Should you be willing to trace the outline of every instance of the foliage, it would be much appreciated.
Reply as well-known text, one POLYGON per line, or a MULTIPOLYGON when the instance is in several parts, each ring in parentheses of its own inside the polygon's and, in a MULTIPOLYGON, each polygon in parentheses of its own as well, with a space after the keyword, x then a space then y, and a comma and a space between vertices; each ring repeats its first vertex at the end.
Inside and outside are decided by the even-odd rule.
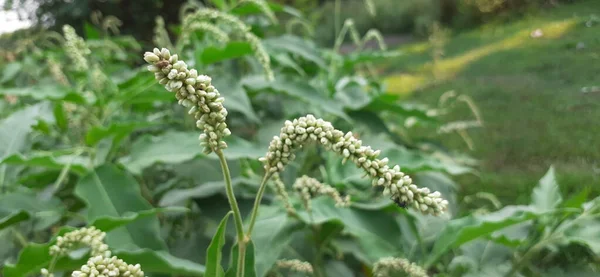
MULTIPOLYGON (((241 3, 214 0, 215 10, 187 7, 205 27, 182 24, 178 37, 168 40, 179 53, 159 49, 144 55, 154 75, 140 66, 139 44, 129 37, 94 24, 86 25, 87 39, 69 37, 74 42, 32 47, 2 64, 1 88, 0 155, 0 238, 4 277, 38 275, 44 267, 58 275, 87 270, 82 265, 118 264, 149 276, 279 276, 289 272, 311 273, 315 276, 372 276, 373 267, 393 269, 398 261, 417 274, 440 276, 498 276, 538 272, 555 265, 553 272, 569 271, 576 264, 580 272, 594 272, 600 249, 597 237, 600 202, 581 194, 571 198, 561 194, 552 168, 533 191, 530 205, 508 206, 478 214, 460 211, 452 176, 475 172, 462 156, 412 140, 406 141, 396 125, 411 118, 438 128, 448 123, 438 108, 405 104, 384 87, 371 65, 401 53, 387 50, 360 50, 347 54, 317 46, 312 40, 286 32, 271 15, 303 18, 294 8, 265 2, 241 3), (54 250, 77 227, 92 226, 107 234, 101 239, 118 259, 91 257, 86 247, 58 256, 54 250), (84 70, 70 60, 77 49, 90 53, 76 57, 88 65, 84 70), (228 40, 214 39, 216 28, 228 36, 228 40), (574 261, 559 263, 574 258, 568 253, 583 249, 574 261), (202 129, 202 150, 195 127, 202 129), (274 180, 277 189, 268 189, 274 180), (266 73, 267 62, 273 75, 266 73)), ((362 45, 361 32, 354 30, 356 41, 362 45)), ((164 32, 159 29, 160 41, 166 41, 164 32)))

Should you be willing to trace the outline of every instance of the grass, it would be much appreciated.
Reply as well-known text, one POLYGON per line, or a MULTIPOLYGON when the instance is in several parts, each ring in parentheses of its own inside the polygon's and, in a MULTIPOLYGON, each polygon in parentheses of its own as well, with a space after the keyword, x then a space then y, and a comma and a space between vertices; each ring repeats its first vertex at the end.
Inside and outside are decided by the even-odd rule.
MULTIPOLYGON (((404 55, 386 66, 388 90, 404 94, 410 100, 415 100, 435 106, 443 93, 450 90, 471 96, 481 110, 485 127, 468 130, 475 147, 471 152, 458 134, 439 136, 445 146, 467 152, 480 161, 479 175, 459 176, 463 195, 470 195, 480 191, 491 192, 498 196, 504 204, 527 203, 533 187, 552 164, 557 170, 558 180, 564 193, 571 194, 589 187, 593 196, 600 195, 600 92, 583 93, 582 88, 588 86, 600 86, 600 22, 595 22, 591 28, 584 25, 593 13, 600 17, 600 1, 591 0, 547 10, 503 24, 490 24, 478 29, 450 37, 444 47, 444 56, 434 64, 430 55, 431 46, 425 42, 403 46, 404 55), (532 38, 529 33, 538 28, 544 32, 541 38, 532 38), (434 69, 438 72, 436 81, 433 75, 434 69)), ((471 112, 465 105, 453 110, 446 118, 451 121, 473 119, 471 112)), ((414 131, 416 136, 432 136, 430 132, 414 131)))

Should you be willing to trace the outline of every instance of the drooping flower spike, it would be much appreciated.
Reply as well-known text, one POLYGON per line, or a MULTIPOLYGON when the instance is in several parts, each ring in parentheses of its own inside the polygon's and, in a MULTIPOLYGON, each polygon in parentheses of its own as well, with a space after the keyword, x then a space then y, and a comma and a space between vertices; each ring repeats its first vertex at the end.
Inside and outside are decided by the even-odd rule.
POLYGON ((179 104, 189 109, 188 113, 196 119, 196 126, 204 131, 199 138, 206 154, 225 148, 228 146, 223 139, 231 134, 227 126, 226 121, 227 111, 223 105, 224 99, 216 88, 211 85, 211 78, 205 75, 199 75, 195 69, 188 69, 186 63, 180 60, 176 54, 172 55, 168 49, 164 48, 160 50, 156 48, 151 52, 144 53, 144 60, 149 63, 148 70, 154 73, 157 80, 170 92, 174 92, 179 104))
POLYGON ((344 157, 344 161, 350 160, 365 171, 372 179, 373 186, 379 186, 384 188, 383 195, 389 195, 393 201, 411 206, 425 214, 439 215, 446 211, 448 202, 442 198, 440 192, 432 192, 427 188, 420 188, 413 184, 411 178, 403 173, 398 165, 390 167, 388 158, 379 159, 380 150, 374 150, 369 146, 363 146, 361 140, 355 138, 351 132, 345 133, 334 128, 330 122, 315 118, 312 114, 290 121, 286 121, 282 128, 279 136, 275 136, 271 142, 265 157, 260 158, 264 165, 265 170, 270 173, 277 173, 283 171, 286 165, 295 158, 294 152, 307 143, 314 142, 321 144, 326 149, 334 152, 344 157))

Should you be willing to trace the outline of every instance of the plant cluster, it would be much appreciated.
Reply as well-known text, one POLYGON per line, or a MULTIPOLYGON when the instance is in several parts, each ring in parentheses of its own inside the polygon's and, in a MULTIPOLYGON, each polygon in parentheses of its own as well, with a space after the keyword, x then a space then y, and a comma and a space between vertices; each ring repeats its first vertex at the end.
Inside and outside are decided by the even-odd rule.
MULTIPOLYGON (((452 94, 434 108, 403 103, 397 94, 388 92, 373 70, 377 62, 399 55, 394 50, 363 48, 366 39, 378 39, 375 30, 362 36, 350 23, 340 24, 339 42, 330 49, 318 47, 309 35, 300 38, 278 24, 307 21, 293 8, 259 0, 251 1, 211 1, 209 8, 191 4, 181 10, 182 28, 172 28, 157 19, 155 43, 162 44, 142 55, 138 42, 116 31, 118 20, 96 15, 84 36, 66 26, 60 41, 45 46, 31 44, 1 65, 0 88, 0 180, 0 256, 4 262, 1 276, 247 276, 426 276, 531 276, 549 274, 583 274, 597 272, 600 200, 590 200, 585 191, 565 201, 552 170, 539 182, 529 205, 503 206, 500 202, 473 212, 461 210, 452 176, 473 173, 475 169, 453 151, 442 150, 419 140, 406 141, 396 125, 411 118, 443 130, 460 130, 444 120, 443 111, 452 100, 472 106, 472 100, 452 94), (342 54, 340 48, 348 33, 358 50, 342 54), (169 29, 182 30, 172 38, 169 29)), ((473 114, 480 123, 480 114, 474 105, 473 114)))

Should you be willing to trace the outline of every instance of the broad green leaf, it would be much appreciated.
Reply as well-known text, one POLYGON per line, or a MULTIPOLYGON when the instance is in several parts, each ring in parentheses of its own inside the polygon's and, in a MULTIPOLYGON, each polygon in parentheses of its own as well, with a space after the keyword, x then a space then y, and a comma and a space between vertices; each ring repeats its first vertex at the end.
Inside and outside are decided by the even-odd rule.
POLYGON ((2 77, 0 79, 0 83, 4 83, 14 78, 22 69, 22 64, 18 62, 12 62, 3 67, 2 73, 2 77))
POLYGON ((576 219, 576 224, 573 225, 564 232, 563 244, 574 243, 586 246, 595 254, 600 257, 600 214, 588 214, 586 213, 580 217, 576 219))
POLYGON ((523 206, 507 206, 499 211, 481 216, 471 215, 450 221, 440 234, 435 243, 432 251, 426 262, 427 267, 433 265, 440 257, 448 252, 456 249, 462 245, 472 240, 490 235, 497 231, 516 224, 537 218, 539 215, 533 212, 530 208, 523 206))
MULTIPOLYGON (((167 192, 161 199, 158 206, 167 206, 176 205, 181 203, 192 198, 203 198, 211 196, 221 192, 225 191, 225 185, 223 181, 216 181, 212 182, 207 182, 196 186, 192 188, 182 189, 173 189, 167 192)), ((239 179, 235 179, 231 181, 236 185, 239 183, 239 179)))
POLYGON ((138 129, 144 128, 156 125, 155 123, 147 122, 118 122, 114 123, 107 127, 99 126, 94 126, 87 132, 86 137, 86 144, 91 146, 95 145, 100 141, 108 137, 112 137, 114 142, 112 143, 117 143, 129 135, 134 131, 138 129))
POLYGON ((225 216, 220 223, 214 236, 207 250, 207 254, 205 266, 206 266, 206 270, 205 274, 208 276, 213 276, 220 277, 224 276, 224 270, 221 263, 222 257, 222 249, 226 241, 225 235, 225 231, 227 226, 228 220, 232 213, 233 212, 228 212, 225 216))
POLYGON ((359 84, 353 83, 339 88, 335 94, 335 99, 340 102, 341 102, 344 107, 353 110, 358 110, 362 108, 371 102, 371 97, 366 90, 362 88, 359 84))
MULTIPOLYGON (((129 171, 135 174, 140 174, 144 168, 151 166, 156 163, 167 163, 171 164, 180 163, 191 160, 196 157, 201 156, 214 160, 219 158, 215 155, 203 156, 202 149, 198 140, 199 132, 178 132, 170 131, 158 136, 146 135, 136 140, 133 144, 129 155, 120 159, 119 162, 125 166, 129 171)), ((265 155, 267 146, 260 147, 255 144, 234 136, 230 136, 225 140, 229 146, 224 151, 227 158, 233 160, 241 158, 250 158, 255 159, 265 155)))
POLYGON ((246 92, 242 87, 239 81, 233 80, 226 78, 219 77, 212 80, 215 87, 219 89, 220 92, 226 100, 223 104, 228 111, 234 111, 239 112, 246 116, 246 118, 255 123, 260 123, 260 120, 256 114, 253 108, 249 98, 246 92))
POLYGON ((68 119, 62 102, 55 102, 54 105, 53 112, 55 119, 56 124, 59 128, 63 132, 67 130, 68 128, 68 119))
POLYGON ((159 84, 158 84, 153 75, 143 68, 131 76, 127 76, 127 78, 120 82, 118 84, 119 93, 111 100, 117 103, 126 104, 153 103, 157 101, 160 102, 170 102, 174 101, 174 95, 168 92, 159 84))
MULTIPOLYGON (((49 253, 50 246, 54 244, 56 240, 56 237, 72 230, 72 227, 62 227, 50 242, 44 244, 30 243, 25 246, 21 251, 15 264, 4 264, 3 275, 5 277, 20 277, 32 275, 39 275, 40 270, 43 268, 47 268, 53 258, 49 253)), ((72 260, 68 258, 62 258, 57 261, 55 268, 57 270, 73 270, 78 268, 86 262, 86 259, 72 260)))
POLYGON ((561 207, 570 208, 582 208, 582 206, 586 201, 590 192, 590 188, 584 188, 578 193, 570 198, 566 200, 561 203, 561 207))
POLYGON ((156 208, 148 210, 137 212, 126 212, 120 217, 108 216, 104 216, 96 218, 90 225, 95 227, 102 231, 107 232, 135 221, 139 219, 155 215, 159 213, 168 212, 186 212, 190 211, 186 208, 180 207, 169 207, 165 208, 156 208))
POLYGON ((443 171, 453 175, 457 175, 472 172, 472 168, 459 164, 452 160, 445 160, 443 161, 439 159, 420 151, 409 150, 400 146, 383 149, 381 156, 389 158, 392 164, 398 164, 407 172, 415 172, 428 170, 443 171))
MULTIPOLYGON (((397 255, 402 250, 400 240, 391 240, 388 238, 400 237, 401 233, 400 228, 394 219, 393 215, 382 211, 362 210, 354 207, 346 208, 337 208, 331 199, 324 197, 319 197, 312 200, 312 217, 315 224, 321 224, 327 222, 338 222, 344 226, 344 231, 353 236, 359 244, 366 259, 364 262, 370 263, 374 262, 383 257, 397 255)), ((313 222, 305 211, 299 211, 300 218, 307 224, 313 222)))
POLYGON ((4 88, 0 89, 0 95, 12 95, 22 97, 30 97, 36 100, 60 100, 65 98, 69 93, 67 89, 56 85, 48 84, 43 85, 38 85, 25 87, 11 88, 4 88))
POLYGON ((94 26, 87 22, 85 22, 84 25, 84 31, 86 39, 90 40, 93 39, 97 39, 100 37, 98 29, 94 26))
POLYGON ((29 106, 21 110, 14 112, 8 117, 0 121, 0 160, 8 156, 19 152, 27 147, 27 135, 32 131, 32 126, 36 124, 37 118, 43 118, 45 119, 51 116, 51 110, 49 105, 45 102, 29 106))
POLYGON ((120 250, 114 251, 115 255, 127 262, 131 264, 140 264, 144 272, 149 273, 159 273, 166 274, 170 276, 210 276, 203 273, 206 271, 204 266, 191 261, 179 258, 172 255, 165 251, 158 251, 147 249, 138 249, 136 250, 120 250))
MULTIPOLYGON (((252 240, 249 240, 246 246, 245 261, 244 268, 244 272, 243 277, 257 277, 255 267, 255 255, 254 244, 252 240)), ((237 272, 238 249, 238 245, 236 243, 232 248, 230 257, 230 263, 229 268, 226 273, 224 277, 235 277, 237 272)))
POLYGON ((51 153, 34 153, 31 155, 26 156, 19 154, 14 154, 5 158, 0 162, 1 164, 16 165, 21 165, 29 167, 39 167, 51 169, 60 170, 68 166, 69 170, 79 175, 84 175, 89 171, 87 163, 87 158, 76 155, 60 155, 60 153, 53 154, 51 153))
POLYGON ((40 199, 34 192, 19 191, 0 195, 0 229, 25 220, 33 219, 34 227, 35 230, 43 230, 60 220, 65 209, 62 203, 57 198, 51 198, 47 200, 40 199))
POLYGON ((538 185, 534 188, 532 196, 532 200, 531 205, 540 212, 546 212, 551 210, 557 207, 562 202, 562 198, 559 186, 556 180, 555 171, 552 166, 540 181, 538 185))
POLYGON ((263 42, 270 54, 272 51, 279 52, 290 53, 290 54, 301 57, 306 60, 310 61, 316 64, 322 68, 326 68, 327 66, 318 48, 310 41, 304 40, 300 37, 289 35, 285 35, 278 37, 265 39, 263 42))
MULTIPOLYGON (((121 171, 112 165, 104 165, 82 178, 77 184, 75 188, 75 195, 81 199, 87 205, 87 213, 86 217, 89 223, 101 218, 106 217, 123 217, 128 215, 127 212, 142 212, 153 208, 141 195, 140 186, 133 177, 121 171)), ((156 216, 148 216, 114 230, 107 235, 106 241, 108 245, 116 249, 134 249, 138 247, 159 250, 165 249, 166 246, 159 233, 159 223, 156 216)))
POLYGON ((265 276, 279 258, 281 254, 291 241, 293 233, 299 230, 300 224, 296 221, 288 217, 285 211, 273 206, 261 206, 259 210, 260 212, 254 229, 252 235, 252 239, 255 245, 256 253, 255 262, 256 276, 260 277, 265 276))
POLYGON ((202 148, 199 144, 198 138, 199 132, 176 132, 170 131, 158 136, 145 135, 136 140, 133 144, 129 155, 120 159, 119 162, 125 166, 131 173, 140 174, 144 168, 148 167, 158 162, 167 163, 178 163, 192 159, 197 156, 202 155, 202 148))
POLYGON ((427 115, 426 111, 418 107, 400 104, 399 103, 400 96, 396 94, 382 94, 374 99, 364 108, 367 110, 377 112, 386 111, 406 117, 414 116, 415 117, 424 120, 435 122, 437 121, 436 119, 427 115))
POLYGON ((237 58, 252 54, 253 52, 252 48, 249 43, 245 42, 235 41, 228 42, 223 48, 213 46, 209 46, 203 49, 198 58, 202 63, 207 65, 225 60, 237 58))
POLYGON ((302 100, 321 109, 325 112, 336 115, 347 120, 349 119, 347 115, 343 110, 342 104, 329 98, 321 92, 304 80, 300 79, 296 80, 289 77, 277 77, 273 82, 267 82, 263 76, 254 76, 242 79, 242 85, 243 85, 252 91, 261 92, 268 90, 277 93, 283 93, 302 100))

